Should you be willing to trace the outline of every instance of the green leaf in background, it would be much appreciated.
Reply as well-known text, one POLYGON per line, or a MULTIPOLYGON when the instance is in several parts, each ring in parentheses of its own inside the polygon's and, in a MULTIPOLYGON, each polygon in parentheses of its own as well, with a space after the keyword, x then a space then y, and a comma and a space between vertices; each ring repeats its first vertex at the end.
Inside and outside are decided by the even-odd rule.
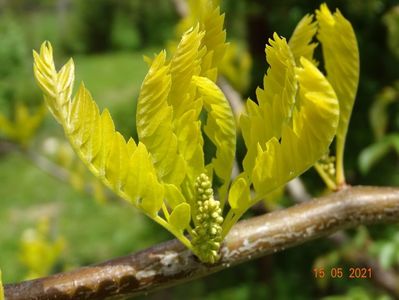
POLYGON ((391 242, 386 242, 381 248, 379 252, 379 260, 381 267, 385 269, 389 269, 395 262, 396 254, 398 250, 397 245, 391 242))
POLYGON ((395 58, 399 58, 399 5, 397 5, 393 7, 383 16, 383 21, 386 26, 388 30, 388 44, 392 53, 397 57, 395 58))
POLYGON ((384 137, 379 141, 363 149, 359 156, 358 162, 360 170, 363 174, 367 174, 373 166, 379 162, 389 151, 394 150, 399 156, 399 134, 391 134, 384 137))
POLYGON ((377 296, 377 294, 370 294, 370 291, 361 286, 354 286, 356 287, 351 287, 348 292, 343 295, 329 296, 321 298, 323 300, 388 300, 392 299, 388 296, 382 295, 381 296, 377 296))
POLYGON ((378 140, 382 138, 386 132, 388 124, 388 116, 389 118, 388 109, 389 105, 394 102, 399 100, 399 81, 396 81, 393 86, 388 86, 383 89, 376 97, 373 103, 369 112, 369 116, 371 127, 372 127, 375 139, 378 140))

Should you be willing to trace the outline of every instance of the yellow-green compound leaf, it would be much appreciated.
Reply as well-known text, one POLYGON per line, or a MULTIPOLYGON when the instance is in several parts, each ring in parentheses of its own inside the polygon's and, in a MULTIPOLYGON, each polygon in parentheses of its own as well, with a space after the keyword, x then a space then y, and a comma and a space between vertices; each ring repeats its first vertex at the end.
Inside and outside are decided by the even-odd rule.
POLYGON ((35 50, 33 53, 35 62, 34 67, 34 72, 36 80, 43 91, 46 103, 49 109, 55 118, 61 124, 62 120, 66 119, 68 112, 68 104, 72 93, 74 77, 74 65, 71 59, 57 74, 53 59, 53 54, 51 45, 48 41, 42 44, 39 55, 35 50))
POLYGON ((243 135, 248 151, 243 163, 245 171, 250 178, 254 167, 257 154, 257 146, 259 143, 263 149, 267 142, 273 137, 278 140, 282 137, 282 127, 291 123, 293 109, 295 102, 297 90, 297 81, 295 75, 295 62, 289 47, 285 39, 274 33, 274 40, 269 40, 270 45, 266 45, 266 59, 270 66, 264 78, 264 89, 258 88, 256 93, 259 105, 250 100, 247 103, 247 112, 241 116, 240 121, 243 135))
POLYGON ((116 131, 110 113, 106 109, 100 114, 98 107, 85 87, 81 85, 73 101, 70 99, 73 80, 73 63, 71 59, 57 74, 52 59, 52 50, 50 44, 44 43, 39 54, 35 53, 35 75, 44 93, 49 108, 63 127, 66 135, 74 149, 81 159, 96 177, 100 178, 104 184, 111 188, 116 194, 129 201, 152 217, 156 215, 163 203, 164 193, 163 186, 159 181, 149 154, 144 144, 140 143, 138 147, 131 138, 127 143, 120 133, 116 131))
POLYGON ((293 55, 295 59, 296 64, 299 64, 300 57, 304 57, 310 61, 317 65, 316 61, 314 61, 313 56, 314 50, 317 46, 317 43, 312 42, 312 40, 315 35, 317 31, 317 23, 313 21, 313 15, 305 15, 300 21, 297 25, 288 43, 293 55))
POLYGON ((187 228, 188 228, 191 218, 190 207, 190 205, 186 203, 182 203, 178 205, 177 205, 172 212, 169 218, 169 223, 175 228, 180 231, 182 231, 187 228))
POLYGON ((322 4, 319 10, 315 11, 319 27, 317 38, 321 42, 327 77, 335 91, 340 104, 340 115, 339 126, 337 132, 337 175, 338 185, 344 182, 342 165, 344 146, 345 141, 350 118, 357 90, 359 77, 359 53, 355 34, 350 22, 343 17, 338 9, 333 15, 326 5, 322 4))
POLYGON ((260 197, 264 196, 293 178, 300 175, 314 164, 322 155, 326 153, 331 142, 337 130, 339 115, 339 104, 335 93, 330 84, 321 72, 309 61, 302 57, 301 61, 302 67, 296 69, 299 85, 299 102, 293 113, 292 126, 284 125, 282 131, 281 139, 279 140, 275 137, 271 138, 266 144, 265 149, 258 145, 258 152, 255 165, 252 176, 255 189, 260 197))
POLYGON ((151 158, 144 144, 139 143, 136 150, 131 157, 130 162, 127 166, 129 168, 129 172, 124 189, 124 192, 133 204, 146 212, 149 216, 155 216, 162 206, 164 193, 163 186, 157 181, 156 173, 151 161, 151 158))
POLYGON ((105 169, 106 176, 110 183, 116 190, 121 190, 126 181, 126 179, 129 170, 127 162, 129 161, 129 157, 128 150, 126 146, 126 142, 123 136, 118 132, 114 133, 114 138, 105 169))
MULTIPOLYGON (((102 113, 98 122, 98 128, 93 134, 93 141, 97 138, 97 143, 93 142, 93 146, 97 144, 98 146, 98 150, 97 154, 93 158, 92 163, 98 172, 99 177, 105 177, 105 168, 107 160, 108 155, 110 152, 115 133, 115 129, 113 121, 108 110, 106 108, 102 113)), ((95 153, 95 151, 92 152, 95 153)))
POLYGON ((228 45, 225 41, 226 39, 226 32, 224 29, 224 14, 220 14, 220 1, 214 0, 188 0, 188 15, 182 20, 178 26, 177 31, 180 34, 186 31, 190 28, 195 27, 199 24, 200 28, 199 29, 205 33, 204 37, 201 44, 201 76, 207 77, 214 81, 217 79, 218 67, 222 60, 228 45))
POLYGON ((200 57, 199 49, 205 32, 199 32, 199 25, 191 29, 184 33, 170 62, 171 86, 169 98, 168 100, 173 109, 174 118, 176 119, 180 118, 183 114, 193 108, 193 101, 192 97, 194 93, 194 88, 191 82, 192 76, 199 75, 200 71, 201 55, 200 57))
POLYGON ((230 188, 229 193, 228 199, 230 206, 233 211, 237 211, 244 210, 250 205, 250 192, 248 182, 243 177, 239 177, 235 179, 230 188))
POLYGON ((197 86, 201 95, 203 96, 204 106, 208 113, 207 122, 204 129, 205 132, 212 142, 216 147, 216 156, 212 161, 212 167, 216 174, 223 182, 219 190, 219 197, 222 203, 226 195, 229 182, 232 170, 235 155, 236 139, 236 127, 234 117, 229 103, 222 92, 213 81, 205 77, 194 76, 193 81, 197 86))
POLYGON ((220 8, 210 1, 204 5, 206 5, 200 21, 201 26, 201 30, 205 30, 205 35, 203 39, 203 43, 202 45, 206 48, 206 52, 202 60, 201 71, 201 76, 209 77, 212 81, 216 81, 217 77, 217 66, 222 60, 226 50, 227 46, 225 42, 226 38, 226 32, 223 28, 224 24, 224 14, 220 14, 220 8))
POLYGON ((199 49, 204 33, 199 31, 199 27, 198 26, 185 32, 170 62, 171 88, 168 100, 169 104, 173 107, 173 125, 178 141, 179 152, 186 162, 187 174, 192 180, 202 172, 204 167, 203 150, 203 141, 201 131, 201 124, 198 119, 202 108, 202 100, 197 97, 195 87, 192 81, 192 76, 199 75, 200 71, 201 56, 199 49))
POLYGON ((169 70, 169 65, 166 65, 166 54, 164 50, 154 59, 147 75, 144 80, 138 101, 137 108, 137 130, 139 138, 146 146, 152 157, 159 178, 168 183, 172 183, 179 186, 185 176, 185 163, 178 151, 178 141, 172 127, 173 110, 167 101, 171 86, 171 76, 169 70))
MULTIPOLYGON (((185 32, 181 41, 177 48, 176 52, 171 61, 172 86, 169 99, 169 103, 173 106, 174 120, 173 125, 178 138, 179 152, 183 157, 187 164, 186 173, 187 177, 186 181, 192 181, 201 173, 205 172, 204 166, 203 149, 203 141, 201 133, 201 124, 198 119, 202 108, 202 99, 196 95, 195 90, 191 82, 191 77, 200 75, 216 81, 217 75, 217 67, 220 63, 222 59, 227 46, 225 42, 226 33, 223 28, 224 20, 224 15, 220 15, 219 1, 205 0, 188 1, 189 12, 187 17, 180 23, 178 30, 181 33, 185 32)), ((192 188, 187 188, 184 193, 187 198, 192 194, 192 188)), ((186 187, 190 186, 189 182, 185 182, 186 187)))

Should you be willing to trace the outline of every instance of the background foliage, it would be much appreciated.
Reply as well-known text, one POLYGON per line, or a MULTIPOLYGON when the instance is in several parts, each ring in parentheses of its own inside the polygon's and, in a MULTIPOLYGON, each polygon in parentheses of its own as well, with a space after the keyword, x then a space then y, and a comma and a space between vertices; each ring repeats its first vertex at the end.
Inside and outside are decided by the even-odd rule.
MULTIPOLYGON (((50 40, 62 57, 56 60, 64 62, 67 56, 74 55, 79 80, 83 79, 101 108, 109 107, 118 128, 124 135, 137 137, 134 129, 135 105, 138 91, 147 68, 142 59, 143 54, 150 55, 162 48, 173 38, 179 18, 172 1, 61 0, 55 1, 10 0, 0 2, 0 113, 12 120, 15 103, 24 103, 32 114, 38 110, 41 100, 38 89, 34 86, 31 62, 31 48, 37 49, 43 40, 50 40)), ((3 143, 7 138, 3 133, 0 146, 0 266, 3 271, 3 281, 7 283, 22 280, 32 271, 24 262, 23 232, 36 227, 43 217, 48 218, 51 230, 46 234, 49 244, 63 238, 64 246, 51 272, 65 270, 133 252, 169 238, 168 233, 116 199, 110 199, 103 203, 84 190, 79 174, 67 180, 75 185, 66 184, 44 173, 35 166, 25 152, 7 150, 3 143)), ((326 1, 331 9, 338 7, 354 27, 358 39, 361 62, 360 85, 348 135, 345 157, 347 179, 350 184, 399 185, 399 85, 399 7, 394 0, 326 1)), ((331 280, 322 283, 314 278, 312 271, 314 264, 349 267, 354 265, 345 259, 345 246, 355 243, 388 270, 397 271, 399 266, 397 225, 354 230, 348 233, 352 239, 339 247, 329 239, 315 241, 191 283, 151 295, 150 299, 172 298, 209 299, 307 299, 327 297, 331 299, 351 299, 368 295, 373 299, 386 299, 384 291, 367 280, 331 280)), ((253 96, 256 86, 260 85, 266 68, 264 57, 264 45, 274 31, 288 37, 301 17, 318 7, 319 1, 292 0, 284 1, 241 0, 221 2, 226 15, 228 39, 234 39, 241 49, 249 49, 253 61, 248 88, 238 87, 244 98, 253 96)), ((42 154, 55 163, 65 162, 65 158, 59 152, 48 138, 61 142, 64 136, 51 118, 46 118, 30 145, 32 152, 42 154)), ((302 177, 312 195, 322 194, 324 187, 312 169, 302 177)), ((294 204, 289 197, 284 196, 273 205, 279 207, 294 204)), ((244 154, 242 142, 238 147, 238 157, 244 154)), ((247 215, 258 214, 257 209, 247 215)))

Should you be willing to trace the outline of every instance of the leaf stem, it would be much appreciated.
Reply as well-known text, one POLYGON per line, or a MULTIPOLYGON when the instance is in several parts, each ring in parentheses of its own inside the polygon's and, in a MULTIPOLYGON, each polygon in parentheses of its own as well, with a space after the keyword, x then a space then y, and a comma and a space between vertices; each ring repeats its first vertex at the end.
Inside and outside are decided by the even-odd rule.
POLYGON ((314 166, 316 170, 319 174, 322 179, 328 188, 333 191, 337 190, 337 185, 323 169, 318 162, 314 166))
POLYGON ((169 220, 170 215, 168 210, 165 204, 165 202, 163 202, 162 205, 162 210, 165 216, 166 220, 169 220))
POLYGON ((337 134, 336 145, 336 187, 341 187, 345 185, 346 181, 344 171, 344 154, 346 135, 346 129, 343 134, 339 136, 337 134))
MULTIPOLYGON (((222 238, 223 240, 232 227, 237 221, 236 215, 237 216, 236 212, 231 209, 230 209, 227 215, 226 216, 222 226, 223 230, 222 231, 222 238)), ((242 214, 238 214, 238 215, 240 218, 242 214)))
POLYGON ((194 252, 193 247, 190 241, 182 232, 178 231, 174 228, 165 220, 158 215, 155 216, 155 217, 148 215, 149 217, 162 226, 175 236, 177 239, 189 249, 194 252))

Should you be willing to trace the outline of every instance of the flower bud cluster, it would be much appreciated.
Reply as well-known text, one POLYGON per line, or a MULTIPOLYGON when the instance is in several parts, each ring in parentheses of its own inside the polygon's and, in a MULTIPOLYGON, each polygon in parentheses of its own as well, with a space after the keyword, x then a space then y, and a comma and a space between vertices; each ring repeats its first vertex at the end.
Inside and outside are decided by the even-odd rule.
POLYGON ((334 177, 335 177, 336 172, 335 165, 335 156, 330 156, 326 154, 322 156, 322 157, 319 161, 319 163, 322 168, 329 176, 334 177))
POLYGON ((197 177, 195 184, 197 210, 196 221, 196 225, 193 231, 192 243, 201 261, 208 263, 215 263, 220 258, 219 251, 222 239, 221 235, 222 233, 222 229, 221 225, 223 222, 222 211, 220 207, 220 202, 214 199, 213 195, 213 191, 210 180, 206 174, 203 173, 197 177))

